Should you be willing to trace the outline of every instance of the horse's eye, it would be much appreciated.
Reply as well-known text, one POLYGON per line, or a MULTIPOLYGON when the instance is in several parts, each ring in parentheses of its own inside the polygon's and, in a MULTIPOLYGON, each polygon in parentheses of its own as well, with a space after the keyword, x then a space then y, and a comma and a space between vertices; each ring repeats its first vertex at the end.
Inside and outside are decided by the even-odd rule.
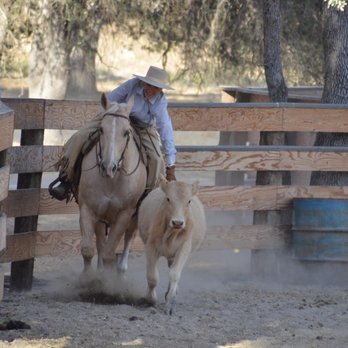
POLYGON ((191 200, 189 200, 188 203, 189 206, 191 204, 191 200))
POLYGON ((130 135, 130 130, 129 129, 125 131, 124 136, 125 137, 129 137, 130 135))
POLYGON ((102 126, 99 130, 100 134, 103 134, 104 132, 102 126))
POLYGON ((170 202, 170 200, 167 196, 167 202, 170 202))

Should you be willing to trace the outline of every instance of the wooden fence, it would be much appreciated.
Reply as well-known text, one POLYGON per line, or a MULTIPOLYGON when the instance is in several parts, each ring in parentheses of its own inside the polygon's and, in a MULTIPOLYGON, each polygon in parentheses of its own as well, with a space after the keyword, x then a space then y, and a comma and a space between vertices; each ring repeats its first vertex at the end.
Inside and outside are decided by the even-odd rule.
MULTIPOLYGON (((73 202, 68 204, 52 199, 45 188, 40 185, 33 184, 33 179, 25 179, 29 175, 38 175, 54 171, 53 166, 59 155, 62 146, 43 145, 42 131, 50 129, 63 130, 76 130, 100 111, 100 103, 89 101, 65 101, 22 99, 3 99, 4 103, 14 111, 14 128, 22 131, 21 146, 10 146, 9 139, 12 129, 13 116, 11 112, 0 114, 0 152, 7 148, 7 165, 0 166, 0 201, 2 201, 2 212, 7 214, 7 219, 44 216, 52 216, 52 225, 57 215, 78 214, 78 206, 73 202), (8 172, 22 176, 22 184, 16 189, 7 191, 8 172)), ((189 132, 223 131, 240 132, 278 131, 291 132, 348 132, 348 107, 317 104, 264 104, 182 103, 169 104, 169 109, 175 130, 189 132)), ((255 173, 257 171, 348 171, 348 148, 337 147, 287 146, 178 146, 177 169, 182 178, 191 171, 208 172, 222 171, 255 173)), ((260 186, 244 183, 232 186, 203 186, 199 195, 208 211, 236 212, 266 210, 291 210, 293 197, 347 198, 348 187, 296 185, 284 186, 260 186)), ((79 254, 80 234, 78 228, 68 229, 61 227, 51 230, 37 230, 36 224, 26 224, 16 233, 7 235, 5 248, 0 253, 0 263, 25 260, 42 256, 67 256, 79 254)), ((283 249, 289 245, 291 225, 255 225, 251 223, 236 226, 213 223, 209 227, 205 248, 283 249)), ((133 250, 141 250, 143 246, 139 238, 135 239, 133 250)))

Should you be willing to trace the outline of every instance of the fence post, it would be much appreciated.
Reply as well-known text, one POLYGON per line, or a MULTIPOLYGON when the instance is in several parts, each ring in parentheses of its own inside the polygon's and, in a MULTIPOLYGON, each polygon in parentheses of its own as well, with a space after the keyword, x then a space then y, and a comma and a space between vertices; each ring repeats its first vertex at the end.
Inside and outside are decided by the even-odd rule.
MULTIPOLYGON (((9 181, 10 173, 9 166, 6 165, 6 159, 7 149, 12 146, 13 138, 14 119, 14 115, 13 110, 9 108, 0 100, 0 252, 5 249, 6 245, 7 221, 7 217, 4 212, 3 205, 3 201, 8 195, 9 181)), ((0 266, 0 301, 2 300, 4 291, 4 274, 1 264, 0 266)))
MULTIPOLYGON (((1 201, 0 204, 0 251, 2 251, 6 246, 6 232, 7 234, 6 227, 6 215, 3 211, 3 206, 1 201)), ((0 266, 0 301, 2 300, 4 291, 4 274, 3 269, 1 263, 0 266)), ((6 152, 4 151, 0 151, 0 168, 2 168, 6 163, 6 152)), ((1 105, 0 103, 0 107, 1 109, 1 105)), ((0 180, 1 182, 1 177, 0 180)))
MULTIPOLYGON (((11 273, 10 290, 31 290, 32 286, 34 263, 34 258, 27 260, 11 262, 11 273)), ((18 174, 17 189, 34 188, 41 188, 42 171, 38 173, 28 173, 18 174)), ((35 216, 19 217, 15 218, 14 233, 21 233, 33 231, 37 231, 38 217, 36 214, 35 216)), ((44 129, 34 130, 22 130, 21 137, 21 145, 43 145, 44 133, 44 129)))

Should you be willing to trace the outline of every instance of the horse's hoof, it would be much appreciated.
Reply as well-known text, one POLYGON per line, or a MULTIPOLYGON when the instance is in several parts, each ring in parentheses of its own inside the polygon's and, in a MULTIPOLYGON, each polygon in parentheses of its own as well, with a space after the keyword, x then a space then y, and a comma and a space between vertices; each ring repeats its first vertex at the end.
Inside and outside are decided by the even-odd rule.
POLYGON ((150 307, 151 306, 156 306, 157 302, 157 297, 155 296, 150 296, 149 294, 146 298, 146 300, 150 307))
POLYGON ((129 267, 123 267, 125 266, 118 265, 117 269, 118 273, 123 274, 125 274, 128 268, 129 267))

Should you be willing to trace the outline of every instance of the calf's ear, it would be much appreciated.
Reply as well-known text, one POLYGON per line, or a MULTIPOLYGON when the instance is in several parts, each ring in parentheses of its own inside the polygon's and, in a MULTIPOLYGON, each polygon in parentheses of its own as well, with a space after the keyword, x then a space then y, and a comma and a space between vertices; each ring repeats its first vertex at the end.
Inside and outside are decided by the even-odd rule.
POLYGON ((168 181, 167 181, 165 176, 162 174, 160 174, 159 177, 159 185, 162 190, 164 190, 166 186, 168 181))
POLYGON ((167 180, 165 176, 161 173, 159 175, 159 181, 160 185, 162 182, 167 183, 167 180))

